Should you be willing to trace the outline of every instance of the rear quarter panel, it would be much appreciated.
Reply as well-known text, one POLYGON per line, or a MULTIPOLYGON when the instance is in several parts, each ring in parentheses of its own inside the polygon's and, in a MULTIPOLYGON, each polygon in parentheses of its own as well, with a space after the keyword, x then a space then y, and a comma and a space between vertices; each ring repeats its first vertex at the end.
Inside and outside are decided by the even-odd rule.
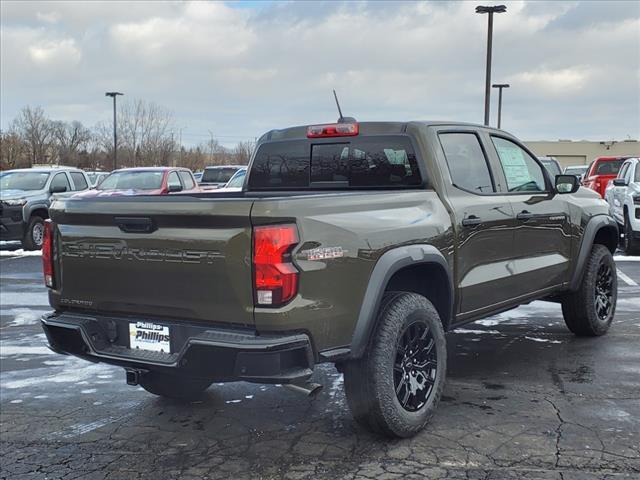
POLYGON ((352 336, 372 270, 381 255, 392 248, 402 245, 426 243, 436 246, 451 264, 452 233, 449 215, 434 191, 420 190, 405 191, 333 194, 257 200, 252 208, 252 221, 254 225, 273 223, 287 223, 296 221, 301 241, 293 251, 294 262, 300 271, 299 295, 283 308, 256 308, 254 315, 257 331, 270 331, 305 330, 311 332, 317 351, 350 345, 352 336), (341 249, 341 257, 321 260, 309 260, 309 250, 318 248, 341 249))

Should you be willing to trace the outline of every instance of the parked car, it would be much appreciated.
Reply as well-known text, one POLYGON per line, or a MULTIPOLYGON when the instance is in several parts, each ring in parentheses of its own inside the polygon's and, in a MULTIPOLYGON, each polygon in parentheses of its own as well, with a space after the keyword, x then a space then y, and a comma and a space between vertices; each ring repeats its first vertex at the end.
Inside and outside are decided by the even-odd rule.
POLYGON ((191 171, 185 168, 175 167, 140 167, 136 168, 126 168, 113 171, 95 188, 86 192, 76 195, 77 198, 85 198, 136 195, 164 195, 177 192, 192 193, 200 191, 191 171))
POLYGON ((212 191, 216 193, 223 192, 242 191, 246 176, 247 171, 247 167, 243 167, 236 171, 236 172, 226 184, 222 187, 212 191))
POLYGON ((616 178, 606 187, 605 198, 609 205, 611 214, 618 224, 623 235, 623 249, 627 255, 640 255, 640 158, 631 158, 624 161, 616 178))
POLYGON ((87 171, 86 173, 90 181, 90 186, 91 188, 95 188, 102 180, 108 176, 110 172, 96 171, 87 171))
POLYGON ((200 172, 196 172, 193 174, 195 179, 198 182, 196 183, 200 183, 200 182, 202 178, 203 173, 201 170, 200 172))
POLYGON ((556 178, 554 177, 563 173, 560 165, 558 161, 553 157, 542 156, 538 158, 542 164, 550 173, 552 178, 556 178))
POLYGON ((604 197, 605 190, 609 181, 615 179, 622 164, 628 157, 617 157, 610 156, 606 157, 598 157, 590 166, 582 181, 583 185, 599 193, 601 197, 604 197))
POLYGON ((235 165, 227 165, 223 166, 216 166, 206 167, 204 171, 199 185, 205 189, 216 189, 225 185, 233 176, 236 172, 242 168, 246 168, 245 166, 235 165))
POLYGON ((347 402, 356 420, 371 430, 390 436, 407 437, 419 432, 433 415, 444 389, 448 346, 443 332, 537 299, 561 303, 566 326, 579 337, 605 335, 614 317, 617 294, 616 268, 612 255, 618 245, 618 228, 606 204, 595 192, 580 187, 574 175, 551 175, 521 141, 504 131, 477 125, 436 122, 344 122, 334 124, 303 126, 271 131, 261 137, 248 170, 244 192, 161 197, 87 200, 63 199, 53 204, 43 261, 52 311, 41 322, 52 350, 126 368, 126 381, 157 395, 185 399, 197 397, 214 382, 244 381, 282 384, 312 393, 318 385, 308 383, 317 363, 331 362, 343 373, 347 402))
POLYGON ((569 174, 574 175, 581 181, 589 167, 588 165, 577 165, 573 166, 570 166, 566 167, 563 173, 565 174, 569 174))
POLYGON ((20 240, 24 250, 36 250, 41 248, 43 239, 44 220, 49 217, 48 210, 52 195, 83 191, 89 189, 89 179, 83 171, 75 168, 59 167, 42 167, 40 168, 7 170, 0 175, 0 240, 20 240))

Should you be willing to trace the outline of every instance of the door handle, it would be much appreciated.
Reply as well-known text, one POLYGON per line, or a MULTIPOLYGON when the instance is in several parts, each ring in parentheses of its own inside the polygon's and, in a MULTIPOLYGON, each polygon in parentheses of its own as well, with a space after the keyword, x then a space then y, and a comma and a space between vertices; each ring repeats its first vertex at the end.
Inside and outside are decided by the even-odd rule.
POLYGON ((465 226, 470 226, 477 225, 481 223, 482 223, 481 218, 475 215, 469 215, 469 216, 463 219, 462 221, 462 225, 465 226))
POLYGON ((523 211, 517 214, 516 219, 526 221, 534 217, 534 214, 527 211, 528 210, 523 210, 523 211))
POLYGON ((157 227, 151 218, 143 217, 115 217, 114 219, 116 224, 123 232, 130 233, 151 233, 156 230, 157 227))

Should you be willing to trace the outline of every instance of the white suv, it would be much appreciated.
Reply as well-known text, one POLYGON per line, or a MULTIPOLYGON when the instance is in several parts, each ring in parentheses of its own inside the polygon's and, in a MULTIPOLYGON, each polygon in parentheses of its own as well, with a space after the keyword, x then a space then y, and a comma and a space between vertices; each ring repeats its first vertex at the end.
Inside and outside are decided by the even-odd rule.
POLYGON ((608 202, 611 214, 621 227, 624 236, 623 247, 626 254, 631 255, 640 254, 640 158, 629 158, 624 162, 619 171, 617 178, 612 181, 607 187, 605 194, 605 200, 608 202))

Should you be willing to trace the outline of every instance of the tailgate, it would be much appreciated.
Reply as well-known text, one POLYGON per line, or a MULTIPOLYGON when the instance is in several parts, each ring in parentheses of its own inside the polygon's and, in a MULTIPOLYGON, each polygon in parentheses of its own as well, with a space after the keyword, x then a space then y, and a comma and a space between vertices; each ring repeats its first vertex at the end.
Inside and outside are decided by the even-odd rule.
POLYGON ((172 318, 249 326, 253 326, 253 299, 251 273, 251 236, 250 213, 252 201, 243 199, 219 199, 168 196, 97 199, 65 200, 54 203, 50 215, 58 230, 57 244, 59 253, 56 274, 56 290, 51 291, 51 302, 54 307, 172 318))

